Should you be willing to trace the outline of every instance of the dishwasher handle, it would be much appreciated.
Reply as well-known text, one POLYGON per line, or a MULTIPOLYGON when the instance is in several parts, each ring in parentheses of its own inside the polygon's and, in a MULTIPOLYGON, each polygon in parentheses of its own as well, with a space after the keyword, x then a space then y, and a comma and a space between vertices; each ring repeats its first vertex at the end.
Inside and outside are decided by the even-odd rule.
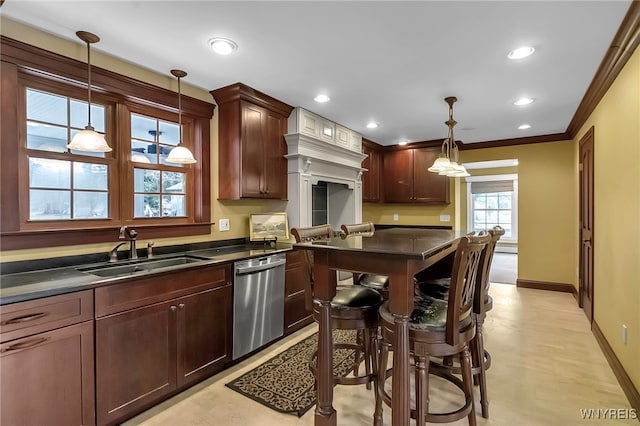
POLYGON ((285 259, 274 262, 260 265, 245 267, 240 267, 236 268, 235 274, 236 276, 249 274, 275 268, 279 266, 285 265, 286 261, 285 259))

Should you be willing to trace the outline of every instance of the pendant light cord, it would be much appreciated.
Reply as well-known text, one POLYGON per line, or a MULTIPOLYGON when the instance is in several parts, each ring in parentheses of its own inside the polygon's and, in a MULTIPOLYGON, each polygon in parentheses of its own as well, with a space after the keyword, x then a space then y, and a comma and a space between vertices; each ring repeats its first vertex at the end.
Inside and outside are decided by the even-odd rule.
POLYGON ((91 56, 90 51, 91 51, 89 42, 87 42, 87 53, 88 75, 88 127, 92 129, 93 129, 92 125, 91 124, 91 101, 92 103, 91 92, 92 85, 91 78, 91 56))
POLYGON ((181 146, 183 137, 182 132, 182 121, 181 94, 181 77, 177 77, 178 82, 179 102, 178 106, 179 112, 179 146, 180 144, 181 146))

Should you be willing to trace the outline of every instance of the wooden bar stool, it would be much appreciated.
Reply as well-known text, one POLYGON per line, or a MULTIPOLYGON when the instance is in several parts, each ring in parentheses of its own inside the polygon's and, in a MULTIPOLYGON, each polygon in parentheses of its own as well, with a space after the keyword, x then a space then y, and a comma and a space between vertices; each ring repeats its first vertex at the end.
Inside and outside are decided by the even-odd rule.
MULTIPOLYGON (((342 377, 334 376, 334 384, 351 385, 365 384, 369 390, 373 381, 375 390, 375 383, 377 376, 377 343, 376 339, 379 323, 378 310, 383 301, 382 296, 375 290, 360 286, 351 285, 338 288, 331 304, 331 313, 332 329, 355 330, 358 336, 356 344, 342 343, 334 344, 334 349, 355 349, 355 357, 353 369, 354 377, 342 377), (358 366, 363 360, 365 365, 365 375, 358 375, 358 366)), ((304 242, 328 240, 333 237, 334 233, 331 225, 321 225, 308 228, 293 228, 291 232, 295 238, 296 242, 304 242)), ((308 249, 305 253, 311 277, 310 282, 313 288, 313 261, 312 254, 308 249)), ((317 351, 313 351, 309 364, 314 376, 316 375, 316 367, 317 351)), ((319 306, 313 302, 313 314, 315 322, 319 322, 319 306)), ((312 296, 312 288, 308 288, 308 294, 312 296)))
MULTIPOLYGON (((481 254, 480 263, 480 270, 476 278, 476 288, 474 293, 473 312, 476 323, 476 335, 470 345, 472 357, 472 373, 474 377, 474 383, 480 385, 480 399, 483 418, 489 418, 489 404, 486 377, 486 371, 491 365, 491 355, 484 347, 483 326, 487 313, 493 306, 493 300, 489 293, 490 284, 489 275, 497 241, 505 234, 505 230, 500 226, 496 226, 488 231, 491 237, 481 254)), ((437 277, 443 274, 435 267, 431 274, 431 278, 417 277, 416 294, 446 300, 448 296, 450 277, 437 277)), ((443 369, 456 374, 461 374, 460 366, 454 364, 452 359, 445 358, 436 362, 431 361, 434 368, 443 369)), ((429 273, 429 269, 423 272, 429 273)))
MULTIPOLYGON (((359 285, 376 290, 382 295, 386 301, 388 298, 388 277, 383 275, 370 274, 364 273, 354 273, 354 284, 359 285)), ((374 224, 371 222, 364 222, 366 223, 352 224, 341 224, 341 230, 345 236, 353 235, 370 236, 374 234, 375 230, 374 224)))
MULTIPOLYGON (((469 345, 475 335, 475 321, 472 314, 473 296, 482 250, 490 240, 489 234, 483 232, 478 235, 462 237, 456 250, 451 272, 449 300, 436 299, 428 296, 415 298, 413 311, 409 323, 409 345, 415 368, 415 409, 411 411, 411 417, 416 419, 416 425, 423 425, 427 422, 445 423, 455 421, 467 416, 470 425, 476 426, 471 367, 471 357, 469 345), (457 386, 464 393, 464 404, 457 410, 445 413, 429 412, 429 374, 435 374, 457 386), (444 357, 446 356, 459 357, 462 371, 462 380, 450 373, 430 368, 431 357, 444 357)), ((380 307, 382 338, 378 370, 378 389, 374 419, 374 425, 382 425, 382 401, 391 406, 391 397, 385 391, 385 380, 393 374, 393 369, 387 369, 388 355, 394 341, 394 319, 388 308, 388 301, 380 307)))

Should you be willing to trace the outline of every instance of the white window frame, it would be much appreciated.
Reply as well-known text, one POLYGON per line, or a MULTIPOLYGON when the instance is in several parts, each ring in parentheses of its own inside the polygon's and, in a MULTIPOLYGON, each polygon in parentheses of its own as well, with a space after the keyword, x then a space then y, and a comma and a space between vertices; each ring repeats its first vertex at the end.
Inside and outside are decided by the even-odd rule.
POLYGON ((509 243, 518 243, 518 174, 501 174, 499 175, 471 176, 465 178, 467 185, 467 229, 471 230, 474 229, 473 222, 473 202, 471 190, 471 183, 476 182, 482 182, 505 181, 509 180, 513 182, 513 187, 512 206, 511 211, 512 215, 511 219, 512 223, 512 235, 509 239, 504 237, 499 241, 509 243))

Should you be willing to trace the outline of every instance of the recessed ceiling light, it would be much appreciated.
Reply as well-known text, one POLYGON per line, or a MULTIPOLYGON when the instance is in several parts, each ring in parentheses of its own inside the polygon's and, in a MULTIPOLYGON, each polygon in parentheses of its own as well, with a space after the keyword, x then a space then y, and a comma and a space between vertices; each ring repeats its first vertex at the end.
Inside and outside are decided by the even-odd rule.
POLYGON ((514 102, 514 105, 518 106, 522 106, 530 104, 535 101, 533 100, 535 99, 529 98, 524 97, 519 99, 514 102))
POLYGON ((408 141, 399 141, 398 144, 399 145, 403 146, 408 144, 408 141))
POLYGON ((227 55, 233 52, 238 48, 237 44, 233 41, 229 39, 216 37, 209 40, 209 44, 215 53, 222 55, 227 55))
POLYGON ((523 130, 530 129, 531 127, 531 125, 527 124, 523 124, 519 126, 518 127, 519 130, 523 130))
POLYGON ((368 128, 371 129, 377 128, 379 126, 378 123, 372 121, 366 124, 367 129, 368 128))
POLYGON ((528 46, 523 46, 518 48, 517 48, 509 53, 508 56, 509 59, 521 59, 526 57, 529 56, 535 52, 535 48, 528 46))
POLYGON ((330 97, 324 94, 320 94, 315 97, 314 96, 314 101, 321 103, 325 103, 329 101, 330 99, 330 97))

